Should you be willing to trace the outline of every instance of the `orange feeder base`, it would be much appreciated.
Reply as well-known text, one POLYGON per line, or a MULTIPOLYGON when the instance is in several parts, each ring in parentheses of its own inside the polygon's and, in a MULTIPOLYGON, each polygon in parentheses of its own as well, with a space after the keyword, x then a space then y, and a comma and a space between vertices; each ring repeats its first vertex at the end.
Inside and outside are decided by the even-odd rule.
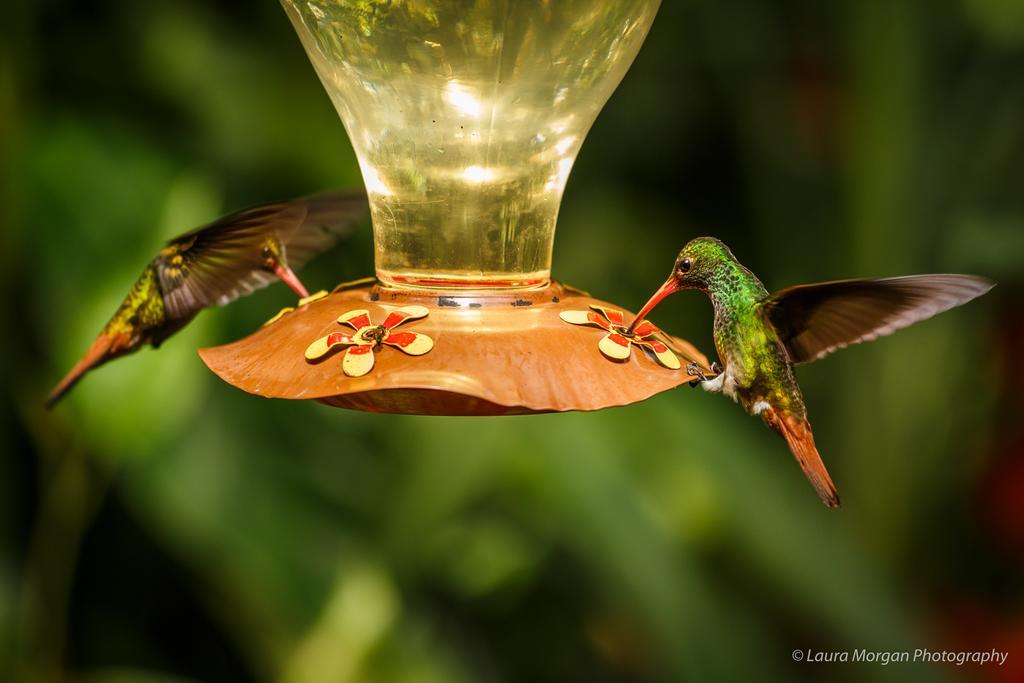
POLYGON ((625 359, 610 359, 597 346, 609 334, 607 328, 566 322, 596 308, 614 312, 615 307, 554 281, 547 288, 509 292, 416 291, 389 288, 376 284, 337 288, 332 294, 289 312, 242 340, 198 352, 208 367, 226 382, 249 393, 270 398, 315 399, 332 406, 373 412, 430 415, 503 415, 601 409, 635 403, 694 379, 686 370, 692 361, 706 374, 710 375, 707 358, 684 340, 657 333, 657 338, 674 350, 680 368, 666 367, 651 350, 619 340, 623 349, 611 349, 625 359))

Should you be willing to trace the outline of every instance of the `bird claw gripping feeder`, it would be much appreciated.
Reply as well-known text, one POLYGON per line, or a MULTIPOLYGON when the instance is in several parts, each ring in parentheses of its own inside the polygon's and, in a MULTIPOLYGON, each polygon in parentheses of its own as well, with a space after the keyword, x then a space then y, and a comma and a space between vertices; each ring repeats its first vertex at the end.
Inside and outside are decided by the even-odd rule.
POLYGON ((666 336, 647 322, 634 334, 623 325, 628 317, 615 306, 550 280, 555 225, 563 189, 585 134, 639 50, 657 10, 660 0, 522 0, 281 0, 345 126, 358 158, 371 205, 377 281, 340 287, 331 294, 284 313, 244 340, 200 351, 204 361, 219 377, 243 390, 266 397, 316 399, 334 406, 381 412, 428 414, 504 414, 597 409, 639 401, 693 379, 684 367, 692 363, 706 370, 708 360, 687 342, 666 336))

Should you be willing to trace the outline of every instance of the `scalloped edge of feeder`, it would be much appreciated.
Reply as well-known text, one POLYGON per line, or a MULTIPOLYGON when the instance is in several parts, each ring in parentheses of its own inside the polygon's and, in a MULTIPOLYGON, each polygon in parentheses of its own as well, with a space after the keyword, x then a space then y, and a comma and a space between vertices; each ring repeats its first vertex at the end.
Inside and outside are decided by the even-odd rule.
POLYGON ((238 341, 198 351, 205 365, 224 381, 248 393, 269 398, 316 400, 332 406, 372 412, 436 415, 496 415, 595 410, 635 403, 694 379, 684 369, 692 359, 709 375, 707 358, 685 340, 663 334, 679 352, 682 369, 668 370, 638 348, 624 361, 609 361, 597 348, 605 330, 568 324, 558 317, 563 310, 587 310, 591 304, 629 311, 553 281, 547 288, 526 291, 504 292, 412 291, 375 285, 336 289, 331 295, 307 304, 238 341), (413 304, 428 306, 430 315, 402 328, 431 336, 435 347, 423 356, 410 356, 387 346, 375 351, 374 368, 364 377, 349 377, 342 372, 340 353, 309 363, 303 354, 310 342, 329 333, 346 331, 336 320, 345 311, 364 308, 377 323, 394 309, 413 304))

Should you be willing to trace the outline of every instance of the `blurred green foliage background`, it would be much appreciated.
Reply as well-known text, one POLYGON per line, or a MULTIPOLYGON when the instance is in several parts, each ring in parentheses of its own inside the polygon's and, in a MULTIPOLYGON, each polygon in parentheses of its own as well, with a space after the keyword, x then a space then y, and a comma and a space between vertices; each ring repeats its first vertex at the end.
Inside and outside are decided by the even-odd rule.
MULTIPOLYGON (((118 683, 165 681, 1012 681, 1024 680, 1024 150, 1024 5, 1018 0, 669 0, 636 62, 593 128, 568 185, 555 248, 557 277, 634 309, 664 277, 677 247, 698 233, 719 235, 772 289, 813 280, 937 271, 975 272, 1001 282, 985 299, 870 345, 852 348, 799 371, 821 449, 845 500, 838 513, 824 510, 781 441, 727 400, 684 388, 631 407, 595 413, 488 419, 368 415, 303 402, 263 401, 232 389, 203 368, 195 349, 242 337, 294 297, 281 285, 208 313, 157 352, 147 350, 90 375, 55 412, 42 410, 43 396, 86 347, 163 240, 238 207, 360 182, 351 147, 285 16, 274 1, 7 0, 0 23, 0 281, 4 451, 0 460, 0 680, 118 683), (793 663, 791 650, 919 649, 1010 650, 1005 667, 793 663)), ((303 273, 313 290, 372 273, 371 238, 368 228, 303 273)), ((694 293, 676 297, 657 311, 658 323, 710 351, 710 305, 694 293)))

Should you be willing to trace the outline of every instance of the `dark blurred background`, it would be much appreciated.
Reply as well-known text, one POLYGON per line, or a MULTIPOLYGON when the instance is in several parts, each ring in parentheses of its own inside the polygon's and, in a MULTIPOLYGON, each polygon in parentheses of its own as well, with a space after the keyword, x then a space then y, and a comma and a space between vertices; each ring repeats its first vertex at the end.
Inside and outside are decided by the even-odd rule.
MULTIPOLYGON (((988 275, 1001 284, 983 299, 871 345, 855 347, 799 370, 819 444, 845 500, 838 512, 824 510, 781 441, 728 400, 683 388, 627 408, 596 413, 489 419, 383 416, 341 411, 309 402, 263 401, 232 389, 203 368, 195 349, 243 337, 294 297, 281 285, 202 316, 158 352, 147 350, 93 374, 51 414, 42 409, 43 396, 86 347, 162 240, 238 207, 360 182, 351 147, 283 12, 275 1, 7 0, 0 23, 0 261, 3 455, 0 459, 0 680, 147 683, 157 681, 1024 681, 1024 133, 1024 4, 1017 0, 668 0, 637 60, 590 133, 566 190, 554 258, 558 278, 635 309, 663 278, 679 245, 696 234, 717 234, 772 288, 825 279, 953 270, 988 275), (794 664, 791 651, 912 650, 1009 650, 1005 666, 794 664)), ((373 272, 369 228, 303 272, 313 290, 373 272)), ((711 306, 694 294, 676 297, 657 311, 658 323, 710 351, 711 306)))

